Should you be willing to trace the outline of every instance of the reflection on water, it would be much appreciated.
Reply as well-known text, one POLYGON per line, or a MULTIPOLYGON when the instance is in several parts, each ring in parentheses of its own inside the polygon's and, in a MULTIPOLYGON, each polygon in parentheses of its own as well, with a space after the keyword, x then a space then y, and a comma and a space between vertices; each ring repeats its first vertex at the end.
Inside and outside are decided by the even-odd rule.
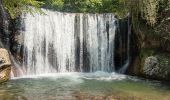
POLYGON ((114 100, 166 100, 170 100, 170 86, 168 86, 159 82, 155 81, 150 81, 139 79, 132 77, 123 75, 119 75, 114 73, 108 73, 99 72, 91 74, 83 73, 85 74, 79 73, 67 73, 57 74, 34 76, 29 76, 21 78, 12 79, 8 82, 1 85, 0 88, 0 100, 114 100))

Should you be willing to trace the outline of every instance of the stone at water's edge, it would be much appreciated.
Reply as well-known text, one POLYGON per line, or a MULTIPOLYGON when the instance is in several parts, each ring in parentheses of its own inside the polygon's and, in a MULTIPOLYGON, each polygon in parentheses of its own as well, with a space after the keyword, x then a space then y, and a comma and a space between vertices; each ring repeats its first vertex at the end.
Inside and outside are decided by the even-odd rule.
POLYGON ((160 74, 159 73, 159 69, 160 71, 159 64, 157 57, 151 56, 147 58, 146 57, 143 69, 143 72, 147 75, 151 75, 149 76, 154 75, 160 74))
POLYGON ((11 64, 11 62, 9 56, 8 51, 5 49, 0 48, 0 68, 3 68, 3 66, 10 66, 11 64))
POLYGON ((130 72, 134 75, 141 76, 147 78, 159 80, 170 81, 170 56, 162 54, 156 54, 158 55, 151 56, 147 56, 139 59, 141 60, 139 61, 135 61, 135 64, 132 66, 137 66, 134 68, 132 68, 132 72, 130 72))
POLYGON ((7 81, 10 77, 11 67, 11 63, 9 55, 7 50, 5 49, 0 48, 0 83, 7 81))
POLYGON ((149 77, 163 80, 170 80, 170 69, 169 64, 170 66, 170 61, 169 57, 166 57, 162 55, 154 55, 156 56, 152 56, 145 58, 145 60, 144 65, 142 69, 143 70, 142 73, 143 74, 149 77))

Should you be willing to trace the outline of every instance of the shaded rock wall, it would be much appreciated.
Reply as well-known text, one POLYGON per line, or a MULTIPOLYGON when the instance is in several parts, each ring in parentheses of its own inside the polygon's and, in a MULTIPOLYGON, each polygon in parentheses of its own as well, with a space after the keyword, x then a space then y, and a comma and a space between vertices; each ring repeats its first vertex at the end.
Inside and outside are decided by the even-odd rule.
POLYGON ((138 76, 154 79, 159 80, 170 80, 170 73, 169 75, 170 69, 170 62, 169 64, 170 58, 170 49, 169 51, 170 45, 170 41, 169 34, 170 30, 168 26, 167 28, 167 25, 170 25, 170 21, 166 21, 153 27, 151 27, 147 25, 143 22, 141 20, 140 25, 141 26, 136 29, 134 29, 133 28, 134 32, 131 38, 132 38, 131 51, 133 56, 132 57, 132 61, 133 61, 129 67, 128 72, 128 74, 138 76))
POLYGON ((9 26, 10 20, 9 22, 9 17, 4 8, 3 9, 2 0, 0 0, 0 42, 3 42, 1 43, 0 44, 2 48, 2 44, 5 44, 3 45, 7 48, 9 48, 10 44, 10 35, 9 26))
POLYGON ((11 30, 10 39, 10 50, 12 54, 15 58, 17 60, 20 62, 22 62, 23 56, 23 50, 24 36, 22 35, 25 35, 21 32, 24 30, 24 26, 22 26, 23 24, 21 26, 22 20, 19 18, 21 17, 17 17, 16 19, 11 20, 10 25, 10 32, 11 30))

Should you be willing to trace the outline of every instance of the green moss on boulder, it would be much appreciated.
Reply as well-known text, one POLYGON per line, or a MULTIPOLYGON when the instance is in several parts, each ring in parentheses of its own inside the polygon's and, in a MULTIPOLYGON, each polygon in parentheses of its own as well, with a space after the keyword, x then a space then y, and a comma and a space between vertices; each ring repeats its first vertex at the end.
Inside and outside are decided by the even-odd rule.
POLYGON ((149 56, 148 57, 141 59, 144 60, 144 63, 141 64, 141 69, 140 74, 143 76, 150 78, 162 80, 170 80, 170 56, 167 54, 155 54, 157 55, 149 56))

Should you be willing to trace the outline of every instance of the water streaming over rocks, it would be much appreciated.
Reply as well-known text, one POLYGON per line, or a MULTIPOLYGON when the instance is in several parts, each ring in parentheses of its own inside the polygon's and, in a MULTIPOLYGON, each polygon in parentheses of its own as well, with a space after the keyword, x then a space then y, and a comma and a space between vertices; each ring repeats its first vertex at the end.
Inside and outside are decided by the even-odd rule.
POLYGON ((89 14, 69 13, 65 13, 55 12, 47 10, 42 10, 47 14, 43 15, 35 14, 34 16, 29 14, 23 15, 23 21, 25 25, 24 38, 24 63, 23 68, 25 71, 24 75, 35 75, 45 73, 68 72, 93 72, 97 71, 114 72, 114 45, 116 25, 116 19, 113 14, 89 14))

